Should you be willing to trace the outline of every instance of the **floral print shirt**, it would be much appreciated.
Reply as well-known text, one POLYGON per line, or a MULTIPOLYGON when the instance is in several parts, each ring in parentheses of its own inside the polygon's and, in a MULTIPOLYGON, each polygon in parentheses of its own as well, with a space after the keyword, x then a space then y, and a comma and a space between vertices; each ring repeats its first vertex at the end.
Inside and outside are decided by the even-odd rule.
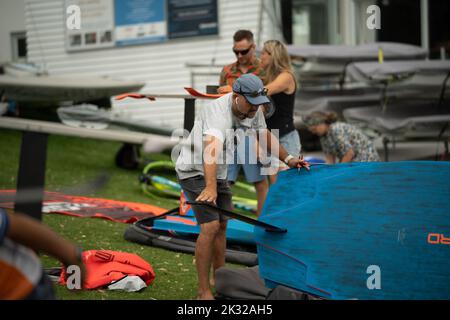
POLYGON ((351 162, 363 162, 380 161, 379 156, 371 140, 355 127, 346 123, 340 122, 336 122, 331 124, 327 134, 320 138, 323 152, 327 155, 334 155, 340 162, 345 155, 351 148, 355 154, 351 162))
MULTIPOLYGON (((232 86, 238 77, 244 74, 239 68, 239 63, 237 61, 233 63, 224 67, 221 72, 219 84, 221 86, 227 85, 232 86)), ((247 73, 252 73, 261 78, 262 79, 265 74, 264 69, 261 67, 259 59, 255 58, 252 64, 248 67, 247 73)))

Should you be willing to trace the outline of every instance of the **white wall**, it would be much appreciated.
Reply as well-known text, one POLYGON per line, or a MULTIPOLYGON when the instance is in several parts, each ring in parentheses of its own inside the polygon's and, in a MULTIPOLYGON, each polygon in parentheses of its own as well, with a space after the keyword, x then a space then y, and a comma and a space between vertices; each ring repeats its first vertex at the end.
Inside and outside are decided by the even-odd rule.
MULTIPOLYGON (((29 61, 44 65, 50 74, 65 75, 98 75, 145 81, 146 85, 142 91, 149 93, 185 93, 182 87, 191 85, 191 70, 186 67, 186 63, 214 63, 220 65, 228 64, 235 60, 232 50, 232 36, 237 29, 251 29, 257 36, 261 0, 219 0, 219 36, 198 37, 167 41, 163 43, 140 45, 90 51, 68 53, 65 49, 65 13, 63 0, 26 0, 26 19, 29 61)), ((157 102, 130 100, 118 103, 114 103, 113 107, 128 112, 132 112, 133 117, 147 118, 161 125, 173 127, 182 125, 184 101, 168 100, 157 102)), ((276 31, 271 26, 270 19, 264 13, 262 21, 261 41, 276 37, 276 31)), ((218 76, 196 79, 196 89, 205 90, 205 84, 217 84, 211 81, 218 82, 218 76)), ((206 68, 212 72, 218 69, 206 68)))
POLYGON ((355 14, 355 31, 356 43, 358 44, 371 43, 376 41, 376 29, 371 30, 367 28, 367 20, 369 16, 367 12, 367 8, 372 5, 377 5, 377 0, 354 0, 355 14))
POLYGON ((3 62, 11 61, 12 57, 11 52, 11 41, 10 36, 11 32, 22 32, 26 30, 25 23, 25 0, 0 0, 0 63, 3 62))

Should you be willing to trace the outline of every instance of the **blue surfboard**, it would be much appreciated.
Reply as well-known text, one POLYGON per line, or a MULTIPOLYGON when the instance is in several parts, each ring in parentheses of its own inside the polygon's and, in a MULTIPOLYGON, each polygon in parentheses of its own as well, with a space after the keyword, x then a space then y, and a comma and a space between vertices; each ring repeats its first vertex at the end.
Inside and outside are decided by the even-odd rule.
POLYGON ((273 287, 280 284, 329 299, 450 299, 450 162, 420 162, 360 163, 314 166, 310 172, 290 170, 281 173, 276 184, 270 190, 260 220, 266 223, 287 229, 287 233, 270 233, 261 228, 255 228, 255 239, 257 244, 261 278, 265 279, 267 285, 273 287))
MULTIPOLYGON (((200 226, 197 222, 192 209, 192 207, 185 215, 173 215, 167 216, 161 219, 154 219, 153 224, 153 229, 160 230, 165 230, 176 233, 181 235, 186 234, 200 234, 200 226)), ((228 242, 242 244, 255 245, 254 234, 254 226, 250 224, 238 220, 232 219, 228 221, 226 236, 228 242)))

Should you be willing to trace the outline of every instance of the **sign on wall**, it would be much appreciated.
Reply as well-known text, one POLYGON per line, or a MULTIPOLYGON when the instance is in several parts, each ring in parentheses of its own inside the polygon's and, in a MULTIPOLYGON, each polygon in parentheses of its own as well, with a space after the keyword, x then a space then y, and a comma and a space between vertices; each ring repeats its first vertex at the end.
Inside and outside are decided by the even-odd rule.
POLYGON ((120 46, 124 45, 166 41, 167 37, 166 8, 166 0, 115 0, 115 32, 116 44, 120 46))
POLYGON ((66 51, 77 51, 112 47, 165 41, 171 39, 218 34, 218 15, 217 0, 65 0, 66 51))
POLYGON ((218 34, 218 19, 217 0, 168 0, 168 19, 169 39, 178 38, 218 34))
POLYGON ((65 0, 66 16, 66 47, 67 51, 74 51, 110 47, 114 47, 114 25, 113 0, 65 0))

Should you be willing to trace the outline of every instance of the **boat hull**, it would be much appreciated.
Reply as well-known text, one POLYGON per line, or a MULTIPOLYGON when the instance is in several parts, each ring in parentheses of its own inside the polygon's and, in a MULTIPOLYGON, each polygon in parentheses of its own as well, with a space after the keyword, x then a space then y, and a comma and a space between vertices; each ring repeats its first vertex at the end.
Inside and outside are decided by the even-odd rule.
POLYGON ((122 81, 104 78, 86 77, 68 77, 48 76, 44 75, 40 76, 22 76, 18 77, 9 75, 0 75, 0 90, 2 90, 7 98, 20 102, 42 102, 53 103, 63 101, 70 101, 77 102, 88 101, 106 98, 126 92, 131 92, 140 90, 144 85, 144 83, 132 81, 122 81))

